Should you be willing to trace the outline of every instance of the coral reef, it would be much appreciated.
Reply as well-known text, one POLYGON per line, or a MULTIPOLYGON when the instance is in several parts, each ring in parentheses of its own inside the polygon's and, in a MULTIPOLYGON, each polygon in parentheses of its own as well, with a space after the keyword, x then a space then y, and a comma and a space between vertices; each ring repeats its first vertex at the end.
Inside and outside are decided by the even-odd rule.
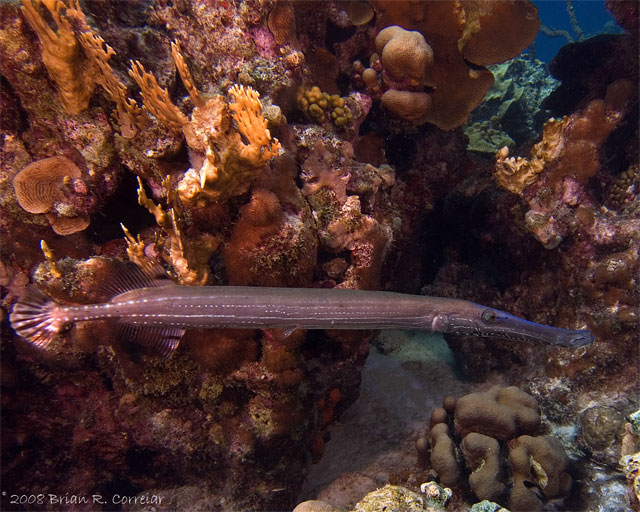
POLYGON ((509 160, 508 151, 498 152, 496 165, 475 157, 473 176, 451 189, 444 200, 442 211, 427 236, 445 241, 436 257, 444 262, 423 292, 428 294, 470 298, 549 325, 586 325, 596 333, 596 342, 584 352, 570 354, 561 349, 445 335, 466 376, 475 381, 502 382, 519 386, 537 399, 543 419, 550 422, 552 433, 561 438, 571 459, 581 471, 574 477, 600 483, 574 486, 568 498, 570 508, 579 510, 616 503, 621 508, 627 506, 626 490, 616 483, 616 462, 622 455, 623 426, 619 421, 637 408, 638 365, 629 363, 638 360, 638 250, 638 202, 635 168, 638 159, 637 104, 637 59, 628 57, 637 53, 637 38, 628 35, 600 36, 564 48, 551 66, 552 73, 564 83, 544 103, 554 116, 533 148, 525 145, 515 150, 531 157, 509 160), (596 436, 583 422, 592 420, 602 425, 602 436, 596 436), (492 172, 511 192, 486 178, 492 172))
MULTIPOLYGON (((295 118, 289 94, 304 86, 323 53, 313 56, 307 39, 299 38, 309 57, 271 34, 281 13, 250 3, 201 5, 196 16, 195 5, 133 4, 130 13, 119 12, 114 3, 82 5, 76 2, 25 1, 23 6, 2 3, 2 106, 10 122, 2 124, 0 200, 2 205, 2 320, 30 280, 57 299, 81 304, 107 300, 104 289, 119 271, 118 260, 129 259, 150 272, 163 265, 174 280, 191 285, 215 284, 381 288, 394 241, 407 244, 429 204, 400 199, 427 189, 429 180, 444 180, 448 167, 436 178, 413 175, 418 186, 398 192, 393 168, 361 148, 358 130, 372 104, 369 97, 353 90, 342 96, 331 83, 323 127, 295 118), (72 230, 61 226, 68 218, 83 225, 72 230), (69 47, 68 55, 55 50, 62 41, 69 47), (46 205, 32 206, 45 195, 46 205)), ((219 509, 281 509, 290 506, 303 479, 306 458, 320 459, 332 423, 354 401, 372 333, 295 333, 211 330, 187 331, 180 350, 169 360, 158 360, 121 338, 107 321, 79 324, 40 353, 21 339, 3 335, 3 396, 11 397, 4 414, 3 483, 16 489, 61 489, 78 496, 99 494, 109 500, 154 492, 169 508, 191 498, 218 504, 219 509), (30 403, 29 410, 17 411, 18 403, 30 403)), ((367 12, 350 11, 355 21, 366 27, 367 12)), ((434 142, 431 157, 435 163, 441 156, 434 142)), ((307 15, 300 5, 295 15, 307 15)))
MULTIPOLYGON (((399 485, 387 485, 369 493, 356 503, 352 512, 370 512, 381 510, 394 510, 400 512, 441 512, 446 510, 446 504, 451 496, 451 491, 433 482, 422 483, 419 494, 399 485)), ((295 507, 294 512, 341 512, 347 509, 335 507, 325 502, 317 500, 313 500, 300 503, 295 507)))
POLYGON ((402 117, 421 123, 428 122, 446 130, 462 125, 473 109, 477 107, 493 83, 492 74, 484 66, 505 61, 518 55, 534 38, 539 26, 536 9, 529 2, 503 2, 490 4, 481 2, 424 2, 419 4, 401 1, 378 1, 377 5, 381 11, 378 23, 379 28, 386 27, 376 41, 377 51, 382 53, 381 69, 377 71, 374 57, 371 69, 382 73, 381 79, 369 70, 363 79, 374 91, 385 86, 391 93, 382 104, 402 117), (406 84, 396 82, 405 78, 406 84))

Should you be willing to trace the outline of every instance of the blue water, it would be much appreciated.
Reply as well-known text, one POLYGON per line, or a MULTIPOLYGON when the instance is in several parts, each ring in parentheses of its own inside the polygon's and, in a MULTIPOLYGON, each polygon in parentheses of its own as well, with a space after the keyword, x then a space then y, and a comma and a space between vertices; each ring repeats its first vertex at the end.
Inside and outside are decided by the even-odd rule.
MULTIPOLYGON (((575 0, 573 4, 578 24, 583 31, 585 39, 601 33, 619 33, 623 30, 618 26, 613 18, 606 9, 604 0, 575 0)), ((541 24, 553 29, 562 29, 568 31, 572 38, 577 41, 577 36, 571 25, 570 19, 564 0, 532 0, 538 9, 541 24)), ((566 37, 550 37, 540 32, 535 41, 536 56, 539 60, 549 63, 561 47, 568 43, 566 37)))

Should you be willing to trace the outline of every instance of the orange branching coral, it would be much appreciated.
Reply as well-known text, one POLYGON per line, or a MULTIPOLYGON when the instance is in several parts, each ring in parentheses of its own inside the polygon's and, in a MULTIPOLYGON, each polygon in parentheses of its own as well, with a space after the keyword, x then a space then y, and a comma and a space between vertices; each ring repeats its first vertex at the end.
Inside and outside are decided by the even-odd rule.
POLYGON ((205 102, 201 97, 195 85, 191 74, 180 51, 180 49, 177 43, 171 42, 171 48, 172 56, 183 83, 193 102, 196 107, 204 107, 205 102))
POLYGON ((39 37, 42 47, 42 55, 43 61, 51 77, 55 81, 60 93, 61 104, 69 114, 77 114, 86 108, 93 93, 94 85, 94 69, 92 63, 83 60, 73 29, 63 10, 68 14, 80 8, 73 1, 71 7, 67 7, 62 0, 22 0, 22 13, 39 37), (56 31, 48 24, 47 17, 51 18, 57 27, 56 31), (47 16, 43 15, 42 5, 46 8, 47 16))
MULTIPOLYGON (((190 285, 205 285, 209 276, 209 270, 208 263, 211 253, 217 249, 219 242, 217 238, 206 234, 192 240, 185 241, 182 231, 180 212, 176 209, 177 201, 175 194, 170 192, 168 180, 163 183, 164 188, 168 191, 169 201, 173 206, 166 211, 147 197, 141 181, 138 176, 138 203, 146 208, 155 218, 157 223, 165 232, 167 236, 163 241, 158 242, 163 250, 162 257, 172 268, 180 283, 190 285)), ((127 244, 127 253, 130 259, 144 269, 150 269, 156 263, 150 259, 145 252, 145 244, 140 236, 134 238, 126 228, 122 226, 127 244)))
POLYGON ((272 138, 263 114, 258 92, 249 87, 235 85, 228 91, 234 102, 228 105, 221 96, 215 95, 205 99, 198 91, 178 46, 172 43, 172 54, 176 67, 195 106, 189 119, 172 103, 167 90, 160 86, 153 75, 145 70, 139 62, 133 61, 130 74, 141 88, 145 108, 164 124, 172 129, 183 131, 188 147, 203 158, 200 168, 189 168, 178 184, 177 189, 180 200, 187 205, 202 204, 209 200, 223 201, 230 197, 244 193, 268 161, 279 153, 281 146, 277 139, 272 138), (231 116, 237 125, 237 131, 231 128, 231 116))
POLYGON ((96 83, 101 86, 110 100, 117 104, 117 121, 124 137, 131 138, 141 129, 145 127, 148 120, 134 100, 127 96, 125 85, 120 82, 108 62, 115 52, 88 24, 85 16, 77 0, 68 0, 68 5, 62 0, 23 0, 22 12, 37 33, 42 44, 43 62, 60 90, 61 102, 66 111, 71 114, 77 114, 87 108, 96 83), (58 28, 56 33, 42 15, 42 5, 44 5, 58 28))
POLYGON ((66 199, 65 188, 74 181, 83 188, 87 188, 81 180, 81 171, 74 162, 63 156, 56 156, 35 161, 20 171, 13 179, 13 184, 18 202, 23 209, 30 213, 39 214, 45 214, 53 230, 60 235, 68 235, 85 229, 90 223, 88 216, 78 214, 73 207, 67 204, 66 199))
POLYGON ((261 112, 262 107, 259 98, 259 93, 251 88, 235 84, 229 91, 235 102, 229 105, 241 133, 248 140, 249 144, 243 144, 240 150, 240 157, 249 161, 254 165, 261 167, 269 160, 278 154, 281 146, 277 139, 272 139, 266 120, 261 112))
POLYGON ((172 103, 167 90, 161 87, 154 76, 150 73, 146 71, 139 61, 133 61, 129 72, 130 76, 134 79, 140 88, 143 98, 144 108, 162 122, 166 126, 177 131, 181 130, 188 121, 187 117, 172 103))
POLYGON ((86 54, 96 66, 99 71, 96 75, 95 80, 104 90, 108 98, 116 104, 116 114, 121 133, 126 138, 132 138, 138 131, 146 126, 148 119, 135 101, 127 96, 126 87, 116 76, 108 62, 115 52, 100 36, 96 34, 87 26, 87 30, 79 34, 79 40, 86 54))
POLYGON ((239 131, 232 130, 227 107, 219 95, 209 99, 203 107, 194 109, 191 122, 184 129, 188 145, 197 151, 205 151, 204 161, 200 169, 189 169, 178 185, 178 192, 181 200, 187 204, 192 204, 208 200, 223 201, 232 196, 239 195, 247 191, 249 186, 260 173, 265 164, 279 152, 281 146, 277 139, 272 138, 265 119, 261 112, 261 106, 258 93, 252 89, 235 85, 228 91, 235 101, 229 107, 239 131))
POLYGON ((556 159, 564 147, 563 128, 567 125, 568 117, 561 120, 551 119, 544 125, 542 140, 532 148, 530 159, 509 157, 509 150, 507 145, 498 151, 494 177, 500 186, 516 194, 521 194, 525 187, 533 183, 544 169, 546 164, 556 159))

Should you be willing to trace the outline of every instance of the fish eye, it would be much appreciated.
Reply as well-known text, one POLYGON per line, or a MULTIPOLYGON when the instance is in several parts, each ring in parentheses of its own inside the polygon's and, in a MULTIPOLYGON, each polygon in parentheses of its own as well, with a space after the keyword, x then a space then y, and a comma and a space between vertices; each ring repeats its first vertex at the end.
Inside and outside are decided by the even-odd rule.
POLYGON ((497 316, 495 312, 492 310, 486 309, 488 310, 483 311, 482 315, 481 316, 481 320, 485 323, 491 323, 495 320, 497 316))

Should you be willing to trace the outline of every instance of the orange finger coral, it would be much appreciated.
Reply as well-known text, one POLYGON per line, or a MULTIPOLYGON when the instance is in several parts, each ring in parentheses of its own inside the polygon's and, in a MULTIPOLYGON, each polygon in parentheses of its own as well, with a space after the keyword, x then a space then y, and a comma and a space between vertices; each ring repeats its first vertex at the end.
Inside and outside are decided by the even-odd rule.
MULTIPOLYGON (((154 216, 159 227, 163 229, 165 236, 156 243, 162 250, 161 257, 171 266, 176 277, 181 284, 194 285, 205 285, 209 276, 208 262, 212 253, 218 248, 219 240, 210 234, 202 234, 196 238, 187 238, 182 233, 181 211, 177 209, 175 192, 169 190, 169 179, 162 184, 168 192, 169 202, 173 204, 172 208, 164 209, 147 197, 141 180, 138 176, 138 203, 143 206, 154 216)), ((152 269, 157 262, 150 259, 145 251, 145 245, 140 236, 134 238, 123 224, 122 227, 127 245, 127 253, 130 259, 142 268, 147 270, 152 269)))
POLYGON ((235 85, 228 91, 235 101, 228 106, 238 127, 237 131, 232 129, 227 108, 221 97, 215 96, 207 101, 202 108, 195 108, 191 120, 184 129, 188 144, 197 151, 203 148, 205 153, 202 165, 199 169, 192 168, 187 171, 178 185, 178 192, 181 200, 189 205, 208 200, 223 201, 232 196, 243 194, 258 175, 265 164, 279 152, 281 146, 277 139, 272 138, 261 110, 259 95, 253 88, 235 85))
POLYGON ((67 7, 62 0, 22 0, 22 13, 39 37, 41 44, 43 61, 52 79, 56 82, 60 95, 61 104, 69 114, 77 114, 87 108, 94 89, 94 83, 92 75, 94 71, 93 66, 83 59, 72 26, 63 11, 69 12, 80 9, 73 1, 71 7, 67 7), (57 30, 52 29, 47 18, 52 18, 57 30), (46 15, 43 11, 42 6, 46 7, 46 15))
POLYGON ((103 39, 89 28, 85 21, 86 30, 79 34, 79 41, 87 55, 99 71, 96 75, 95 80, 103 89, 109 99, 116 104, 116 117, 122 135, 126 138, 132 138, 139 130, 144 128, 148 122, 148 118, 143 113, 135 101, 127 96, 126 86, 118 79, 108 62, 115 52, 103 39))
POLYGON ((528 186, 533 190, 545 185, 556 190, 566 177, 582 185, 596 173, 599 167, 598 152, 600 147, 622 118, 624 114, 626 100, 631 95, 631 83, 627 80, 621 79, 609 85, 604 100, 597 99, 589 103, 585 109, 561 120, 551 119, 545 124, 541 141, 532 148, 529 158, 517 157, 509 157, 508 148, 504 147, 497 153, 494 177, 500 186, 518 195, 533 196, 528 191, 528 186))
POLYGON ((277 139, 272 138, 263 114, 258 92, 249 87, 234 85, 228 91, 234 101, 227 105, 221 96, 215 95, 205 100, 198 91, 177 45, 172 43, 172 54, 176 67, 195 106, 189 119, 172 103, 167 90, 161 87, 153 75, 145 70, 139 62, 133 61, 130 74, 141 88, 145 108, 163 124, 176 131, 180 130, 184 133, 187 144, 198 156, 199 167, 188 169, 178 184, 177 189, 180 200, 186 204, 201 204, 207 200, 222 201, 245 192, 267 162, 279 153, 281 146, 277 139), (231 116, 237 125, 237 130, 232 129, 231 116))
POLYGON ((566 177, 571 177, 584 184, 599 168, 598 155, 599 148, 623 117, 626 101, 631 95, 632 85, 628 80, 622 79, 609 84, 604 100, 597 99, 589 103, 585 109, 561 120, 550 119, 544 127, 542 140, 533 147, 529 158, 509 157, 508 147, 502 148, 497 154, 494 178, 504 188, 521 195, 526 187, 535 182, 544 170, 544 181, 551 186, 566 177))
POLYGON ((236 84, 229 89, 229 93, 235 101, 229 105, 239 130, 249 143, 244 144, 240 151, 240 157, 260 166, 276 155, 281 147, 277 139, 272 139, 266 120, 261 112, 262 107, 259 98, 259 93, 250 87, 239 86, 236 84))
POLYGON ((133 61, 129 73, 139 86, 143 97, 144 104, 144 108, 161 121, 165 125, 175 130, 180 130, 188 121, 186 117, 171 101, 167 90, 161 87, 153 75, 145 70, 143 66, 137 61, 133 61))

